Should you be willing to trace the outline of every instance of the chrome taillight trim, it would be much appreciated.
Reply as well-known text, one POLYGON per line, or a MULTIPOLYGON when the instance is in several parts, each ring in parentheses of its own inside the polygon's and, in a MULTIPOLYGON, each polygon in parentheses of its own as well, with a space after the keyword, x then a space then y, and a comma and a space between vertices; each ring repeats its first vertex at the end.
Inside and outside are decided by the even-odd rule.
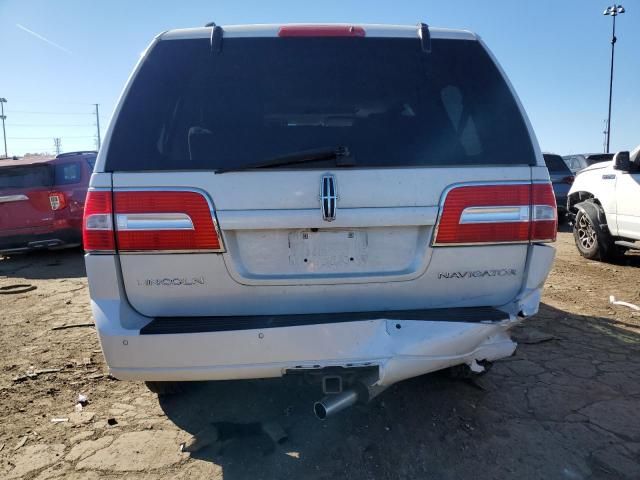
POLYGON ((459 222, 461 224, 495 223, 514 222, 528 222, 530 218, 529 206, 482 206, 478 207, 467 207, 462 211, 459 222))
POLYGON ((194 230, 194 225, 190 216, 185 213, 134 213, 120 214, 116 213, 116 228, 120 231, 147 231, 151 230, 155 231, 178 230, 194 230))

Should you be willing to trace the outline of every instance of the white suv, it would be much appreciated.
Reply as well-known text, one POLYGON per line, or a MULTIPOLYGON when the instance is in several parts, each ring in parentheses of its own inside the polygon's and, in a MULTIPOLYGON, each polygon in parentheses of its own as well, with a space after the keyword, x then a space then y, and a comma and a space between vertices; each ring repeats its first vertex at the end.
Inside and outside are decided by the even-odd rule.
POLYGON ((614 260, 629 250, 640 250, 640 223, 640 146, 632 152, 618 152, 611 161, 595 164, 583 170, 577 175, 568 196, 567 210, 575 217, 573 231, 576 245, 581 255, 589 259, 614 260))
POLYGON ((219 26, 169 31, 158 36, 143 55, 121 97, 98 158, 85 209, 84 242, 93 313, 107 363, 116 378, 148 381, 157 392, 172 384, 163 382, 278 377, 288 373, 315 373, 328 397, 315 406, 320 418, 359 400, 365 401, 396 381, 462 364, 477 372, 488 362, 511 355, 516 346, 507 333, 521 319, 537 312, 541 289, 553 262, 557 220, 555 200, 544 160, 526 115, 505 75, 480 39, 468 31, 432 29, 420 23, 417 27, 368 25, 287 25, 219 26))

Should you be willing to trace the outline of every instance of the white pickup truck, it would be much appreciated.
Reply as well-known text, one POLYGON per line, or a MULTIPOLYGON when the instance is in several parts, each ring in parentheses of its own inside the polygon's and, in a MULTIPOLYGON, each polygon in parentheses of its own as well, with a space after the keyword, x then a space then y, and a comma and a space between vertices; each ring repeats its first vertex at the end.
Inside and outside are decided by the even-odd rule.
POLYGON ((573 223, 573 232, 576 245, 581 255, 589 259, 596 259, 605 261, 614 260, 622 255, 628 250, 640 250, 640 145, 632 152, 618 152, 612 161, 595 164, 579 172, 569 193, 567 205, 568 212, 576 217, 573 223))

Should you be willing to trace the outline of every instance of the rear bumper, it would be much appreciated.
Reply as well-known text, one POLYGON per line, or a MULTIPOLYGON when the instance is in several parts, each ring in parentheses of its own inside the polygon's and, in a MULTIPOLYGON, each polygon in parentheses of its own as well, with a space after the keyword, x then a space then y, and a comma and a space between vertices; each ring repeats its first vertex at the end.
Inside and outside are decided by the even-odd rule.
POLYGON ((318 369, 333 366, 351 367, 377 366, 379 370, 379 385, 387 386, 402 380, 451 366, 481 360, 491 361, 511 355, 516 347, 506 331, 518 321, 516 317, 492 308, 441 309, 403 312, 308 315, 291 315, 276 317, 236 317, 237 328, 230 329, 230 317, 149 319, 140 316, 125 304, 117 301, 93 302, 92 307, 102 348, 112 375, 123 380, 172 381, 219 380, 279 377, 292 370, 318 369))
POLYGON ((278 377, 289 371, 299 369, 317 369, 332 366, 352 367, 363 366, 378 366, 380 373, 379 385, 386 386, 408 378, 455 365, 481 360, 495 360, 511 355, 517 347, 505 331, 515 323, 513 319, 488 324, 478 323, 379 319, 372 320, 274 328, 199 333, 140 335, 136 333, 116 334, 99 330, 102 347, 113 376, 125 380, 156 380, 161 381, 216 380, 278 377))
POLYGON ((112 374, 121 380, 176 381, 242 379, 277 377, 295 369, 317 369, 332 366, 378 366, 380 374, 378 385, 387 386, 402 380, 448 367, 483 360, 492 361, 512 355, 517 345, 509 337, 508 330, 526 316, 537 313, 542 287, 554 257, 554 249, 546 245, 534 245, 529 249, 526 280, 519 295, 512 302, 497 309, 481 307, 385 312, 239 317, 170 318, 154 319, 139 314, 127 302, 116 258, 112 256, 88 256, 87 267, 94 319, 105 358, 112 374))
POLYGON ((64 229, 51 230, 43 232, 39 231, 15 233, 11 233, 7 235, 0 235, 0 254, 19 253, 42 249, 67 247, 80 245, 82 240, 81 230, 72 228, 62 228, 64 229))

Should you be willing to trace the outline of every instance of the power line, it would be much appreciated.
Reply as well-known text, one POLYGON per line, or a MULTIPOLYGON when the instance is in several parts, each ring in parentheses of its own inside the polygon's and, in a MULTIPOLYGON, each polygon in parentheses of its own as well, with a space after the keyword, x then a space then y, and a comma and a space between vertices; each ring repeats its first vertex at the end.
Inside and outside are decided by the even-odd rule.
MULTIPOLYGON (((7 112, 0 112, 0 116, 4 124, 7 118, 6 114, 13 115, 31 115, 56 116, 56 118, 48 120, 42 119, 46 122, 57 121, 62 116, 76 116, 75 122, 70 119, 72 123, 40 123, 27 121, 22 123, 10 124, 10 128, 16 127, 18 133, 20 128, 29 128, 34 130, 35 135, 53 131, 54 135, 42 136, 29 136, 30 131, 23 131, 27 136, 6 137, 4 133, 5 152, 7 139, 21 145, 25 145, 29 151, 50 151, 51 146, 40 146, 41 141, 53 139, 56 152, 61 153, 63 138, 75 145, 88 143, 89 139, 93 139, 99 148, 101 138, 100 121, 107 121, 108 117, 103 118, 99 113, 97 104, 92 104, 81 102, 48 101, 47 103, 56 109, 56 105, 70 104, 92 106, 94 111, 61 111, 39 110, 11 110, 7 112), (88 128, 97 128, 95 135, 61 135, 59 129, 71 133, 85 133, 88 128), (93 121, 89 120, 89 115, 94 116, 93 121), (70 130, 72 128, 77 129, 75 132, 70 130)), ((3 110, 6 99, 1 98, 3 110)), ((28 100, 23 103, 34 103, 36 100, 28 100)))
POLYGON ((99 104, 95 104, 95 110, 97 133, 97 140, 96 138, 97 150, 99 150, 100 149, 101 141, 100 124, 99 119, 99 104))
POLYGON ((95 123, 73 124, 35 124, 15 123, 11 123, 11 127, 50 127, 95 127, 96 125, 95 123))
POLYGON ((7 112, 8 113, 32 114, 55 115, 94 115, 94 112, 58 112, 36 111, 30 111, 14 110, 7 112))
POLYGON ((44 103, 56 105, 76 105, 93 106, 95 103, 86 102, 64 101, 56 101, 58 100, 53 101, 49 99, 42 99, 38 100, 33 98, 28 100, 20 97, 14 97, 10 97, 19 103, 33 103, 42 104, 44 103))

